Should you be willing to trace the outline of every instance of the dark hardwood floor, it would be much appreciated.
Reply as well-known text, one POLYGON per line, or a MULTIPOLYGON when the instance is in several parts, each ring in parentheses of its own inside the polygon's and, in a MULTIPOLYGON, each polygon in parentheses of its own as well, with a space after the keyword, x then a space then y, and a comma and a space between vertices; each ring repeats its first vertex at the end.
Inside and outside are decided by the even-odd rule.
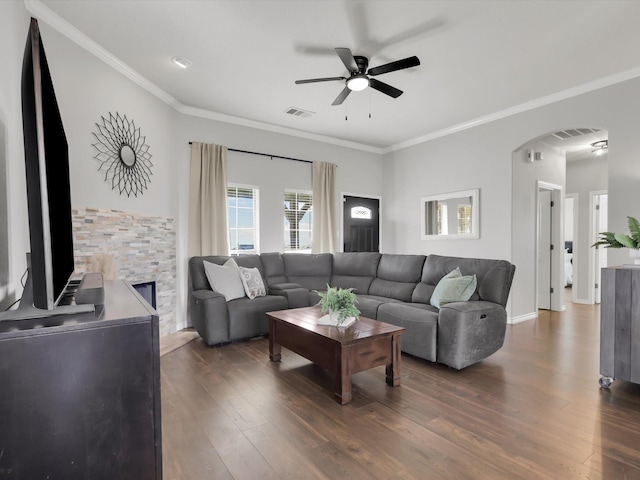
POLYGON ((402 354, 402 386, 393 388, 386 385, 384 366, 353 375, 354 401, 343 406, 334 401, 329 375, 300 356, 284 349, 282 363, 269 362, 267 338, 211 348, 197 339, 161 357, 164 480, 243 479, 581 479, 640 479, 640 385, 616 380, 609 390, 599 388, 599 308, 567 303, 567 312, 541 312, 538 319, 508 326, 504 348, 479 364, 458 371, 402 354))

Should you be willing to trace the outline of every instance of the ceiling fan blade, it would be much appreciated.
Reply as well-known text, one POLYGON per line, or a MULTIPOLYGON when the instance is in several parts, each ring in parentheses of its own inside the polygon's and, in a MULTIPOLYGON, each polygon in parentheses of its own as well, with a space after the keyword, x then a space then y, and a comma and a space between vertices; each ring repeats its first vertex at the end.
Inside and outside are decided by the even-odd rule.
POLYGON ((350 72, 359 72, 358 66, 353 55, 352 54, 349 48, 335 48, 336 52, 346 67, 350 72))
POLYGON ((370 87, 394 98, 396 98, 403 94, 404 92, 392 86, 373 78, 369 78, 369 85, 370 87))
POLYGON ((345 87, 334 101, 332 104, 334 106, 341 105, 351 92, 349 88, 345 86, 345 87))
POLYGON ((420 62, 417 56, 413 56, 404 59, 392 62, 370 69, 366 74, 374 76, 395 71, 408 68, 414 67, 420 65, 420 62))
POLYGON ((324 78, 307 79, 301 80, 297 80, 296 79, 295 84, 301 84, 312 83, 330 81, 344 80, 347 78, 343 77, 326 77, 324 78))

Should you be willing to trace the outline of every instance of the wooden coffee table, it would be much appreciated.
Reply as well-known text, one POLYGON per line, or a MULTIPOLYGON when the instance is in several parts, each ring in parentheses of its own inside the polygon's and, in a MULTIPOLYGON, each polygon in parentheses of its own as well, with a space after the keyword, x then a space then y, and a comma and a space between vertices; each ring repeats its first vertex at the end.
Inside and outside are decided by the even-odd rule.
POLYGON ((281 347, 285 347, 335 374, 334 394, 337 401, 344 405, 352 400, 352 374, 382 365, 386 365, 386 383, 391 386, 400 385, 401 347, 401 335, 406 329, 360 316, 356 323, 344 329, 333 326, 317 325, 315 321, 322 316, 318 306, 270 312, 266 313, 270 321, 269 340, 270 360, 276 362, 281 360, 281 347))

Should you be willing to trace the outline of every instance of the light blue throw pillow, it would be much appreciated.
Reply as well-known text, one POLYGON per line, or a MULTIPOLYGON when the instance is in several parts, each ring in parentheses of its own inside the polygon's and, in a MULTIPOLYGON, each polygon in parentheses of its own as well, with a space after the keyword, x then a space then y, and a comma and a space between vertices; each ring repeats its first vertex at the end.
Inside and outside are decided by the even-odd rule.
POLYGON ((476 275, 462 276, 458 267, 439 281, 432 294, 430 302, 432 306, 439 308, 448 303, 464 301, 468 301, 474 293, 477 286, 477 280, 476 275))

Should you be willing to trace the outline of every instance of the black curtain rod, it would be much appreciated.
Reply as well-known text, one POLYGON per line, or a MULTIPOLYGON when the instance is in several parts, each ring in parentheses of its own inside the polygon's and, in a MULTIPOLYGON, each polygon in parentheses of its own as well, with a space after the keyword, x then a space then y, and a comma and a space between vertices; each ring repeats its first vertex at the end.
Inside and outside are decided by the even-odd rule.
MULTIPOLYGON (((272 158, 276 158, 289 160, 306 163, 313 163, 312 161, 301 159, 290 157, 269 154, 238 149, 228 148, 228 151, 243 153, 257 155, 264 156, 272 158)), ((189 145, 192 145, 193 142, 189 142, 189 145)))

